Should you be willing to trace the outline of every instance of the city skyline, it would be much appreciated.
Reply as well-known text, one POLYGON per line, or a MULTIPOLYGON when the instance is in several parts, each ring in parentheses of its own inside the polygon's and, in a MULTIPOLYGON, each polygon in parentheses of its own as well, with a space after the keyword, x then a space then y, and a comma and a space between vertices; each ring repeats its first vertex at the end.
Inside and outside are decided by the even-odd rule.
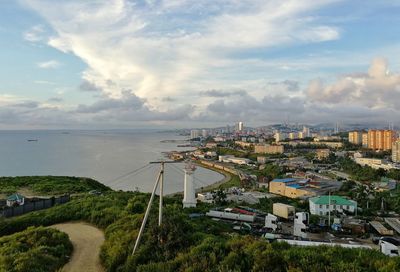
POLYGON ((400 5, 399 1, 278 1, 226 1, 210 4, 206 1, 132 1, 124 0, 102 1, 61 1, 17 0, 0 3, 0 56, 4 63, 0 67, 1 78, 0 95, 0 129, 72 128, 203 127, 223 126, 241 121, 247 126, 258 126, 289 121, 309 124, 326 123, 389 124, 400 125, 400 43, 398 30, 400 5))

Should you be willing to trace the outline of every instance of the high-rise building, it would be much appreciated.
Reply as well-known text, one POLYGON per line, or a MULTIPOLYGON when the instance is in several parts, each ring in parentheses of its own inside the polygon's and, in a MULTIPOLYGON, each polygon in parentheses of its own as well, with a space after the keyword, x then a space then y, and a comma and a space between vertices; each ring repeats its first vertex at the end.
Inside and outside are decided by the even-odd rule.
POLYGON ((243 122, 238 122, 238 131, 243 131, 244 130, 244 126, 243 122))
POLYGON ((367 132, 363 132, 362 135, 362 147, 367 148, 368 146, 368 134, 367 132))
POLYGON ((400 139, 397 139, 392 145, 392 161, 398 163, 400 163, 400 139))
POLYGON ((209 134, 209 131, 205 129, 203 129, 202 132, 202 137, 207 138, 209 134))
POLYGON ((199 138, 200 134, 200 131, 196 129, 192 130, 190 132, 190 139, 192 139, 199 138))
POLYGON ((392 145, 395 139, 395 132, 391 130, 369 130, 368 133, 368 148, 375 150, 390 150, 392 149, 392 145))
POLYGON ((358 131, 352 131, 348 133, 348 138, 349 142, 357 145, 361 145, 362 143, 362 132, 358 131))
POLYGON ((308 127, 304 126, 303 127, 303 136, 304 138, 309 137, 311 136, 310 131, 310 129, 308 127))

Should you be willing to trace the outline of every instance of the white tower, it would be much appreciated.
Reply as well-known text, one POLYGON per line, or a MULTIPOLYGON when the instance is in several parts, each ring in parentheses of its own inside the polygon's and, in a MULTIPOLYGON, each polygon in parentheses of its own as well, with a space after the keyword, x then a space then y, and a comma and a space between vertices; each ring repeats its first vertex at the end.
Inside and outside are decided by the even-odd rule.
POLYGON ((194 207, 196 207, 197 199, 196 201, 195 194, 195 188, 193 180, 193 175, 196 168, 193 164, 189 163, 185 166, 184 191, 183 208, 194 207))

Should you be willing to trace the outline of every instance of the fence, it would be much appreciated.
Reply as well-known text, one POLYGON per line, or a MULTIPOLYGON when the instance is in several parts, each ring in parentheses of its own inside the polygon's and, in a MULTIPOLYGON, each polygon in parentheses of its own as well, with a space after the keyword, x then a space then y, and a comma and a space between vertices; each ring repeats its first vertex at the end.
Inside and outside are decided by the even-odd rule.
POLYGON ((70 201, 70 196, 68 195, 63 195, 65 196, 58 197, 54 197, 47 199, 41 199, 30 201, 26 199, 25 200, 25 204, 21 206, 12 207, 8 207, 3 210, 0 211, 0 216, 6 217, 10 217, 17 216, 30 212, 50 208, 58 204, 62 204, 70 201))

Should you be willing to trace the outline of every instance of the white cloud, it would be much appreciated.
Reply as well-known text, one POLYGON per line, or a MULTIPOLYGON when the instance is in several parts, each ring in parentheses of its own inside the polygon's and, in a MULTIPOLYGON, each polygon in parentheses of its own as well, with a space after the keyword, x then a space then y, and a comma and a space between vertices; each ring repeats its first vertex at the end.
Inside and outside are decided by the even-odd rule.
POLYGON ((61 63, 55 60, 48 60, 50 61, 46 61, 37 63, 37 65, 39 68, 46 69, 51 69, 58 68, 61 64, 61 63))
POLYGON ((38 42, 43 40, 44 38, 43 36, 45 32, 45 29, 43 25, 37 25, 33 26, 28 30, 23 33, 23 38, 28 41, 31 42, 38 42))
POLYGON ((121 90, 130 89, 152 107, 165 108, 165 101, 154 97, 169 97, 178 98, 182 104, 188 102, 195 93, 205 89, 222 89, 232 87, 224 83, 230 80, 246 82, 255 79, 251 68, 239 74, 232 71, 232 61, 241 66, 246 65, 247 59, 235 56, 256 48, 267 48, 298 43, 312 43, 338 39, 340 35, 338 28, 320 23, 308 14, 335 1, 318 0, 313 2, 289 0, 285 1, 277 0, 252 0, 234 1, 224 0, 217 3, 206 1, 149 1, 142 3, 134 1, 116 0, 104 2, 70 1, 56 4, 52 1, 24 0, 26 4, 42 15, 57 34, 49 39, 49 45, 65 52, 69 52, 81 58, 89 66, 83 74, 83 79, 98 87, 107 95, 114 98, 121 97, 121 90), (115 83, 112 87, 106 83, 110 80, 115 83))

